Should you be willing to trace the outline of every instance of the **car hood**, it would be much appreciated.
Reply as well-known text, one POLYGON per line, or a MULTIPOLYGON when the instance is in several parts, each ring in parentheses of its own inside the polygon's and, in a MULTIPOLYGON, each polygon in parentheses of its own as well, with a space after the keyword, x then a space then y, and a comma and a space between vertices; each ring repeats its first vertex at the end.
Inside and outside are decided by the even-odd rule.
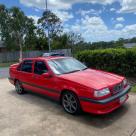
POLYGON ((92 69, 88 69, 86 70, 77 72, 68 74, 61 75, 60 77, 66 80, 67 80, 81 84, 86 86, 89 87, 96 89, 100 89, 111 86, 112 85, 116 84, 120 82, 125 78, 117 75, 102 71, 92 69))

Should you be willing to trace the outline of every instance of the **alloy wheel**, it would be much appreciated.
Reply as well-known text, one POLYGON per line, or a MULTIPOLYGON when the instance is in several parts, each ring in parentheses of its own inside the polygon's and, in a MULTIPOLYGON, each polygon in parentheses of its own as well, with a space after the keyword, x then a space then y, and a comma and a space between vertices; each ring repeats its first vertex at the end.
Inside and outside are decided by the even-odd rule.
POLYGON ((19 81, 16 81, 15 88, 17 93, 20 94, 24 94, 24 90, 19 81))
POLYGON ((78 103, 76 96, 72 93, 65 93, 62 98, 62 104, 64 108, 67 112, 71 114, 75 114, 78 110, 79 107, 77 106, 79 106, 78 103))

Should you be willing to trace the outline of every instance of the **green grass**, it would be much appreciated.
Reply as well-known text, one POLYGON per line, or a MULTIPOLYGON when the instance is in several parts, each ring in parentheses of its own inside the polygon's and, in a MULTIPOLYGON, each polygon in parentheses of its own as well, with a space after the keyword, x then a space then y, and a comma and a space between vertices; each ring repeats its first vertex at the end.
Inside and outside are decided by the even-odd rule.
POLYGON ((13 64, 18 62, 9 62, 7 63, 0 63, 0 68, 3 67, 1 68, 5 67, 8 67, 13 64))
POLYGON ((136 85, 134 86, 133 86, 131 91, 136 93, 136 85))

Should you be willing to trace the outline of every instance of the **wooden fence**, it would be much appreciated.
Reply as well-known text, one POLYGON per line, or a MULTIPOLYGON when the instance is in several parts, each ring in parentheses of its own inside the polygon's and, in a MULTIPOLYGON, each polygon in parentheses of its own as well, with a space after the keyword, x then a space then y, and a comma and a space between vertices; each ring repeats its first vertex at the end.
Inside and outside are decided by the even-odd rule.
MULTIPOLYGON (((8 52, 0 53, 0 63, 13 62, 15 62, 19 60, 19 51, 15 52, 8 52)), ((42 56, 42 54, 48 52, 46 51, 26 51, 28 52, 23 52, 23 58, 32 58, 42 56)), ((66 56, 72 56, 71 49, 64 49, 60 50, 53 50, 53 52, 61 53, 65 55, 66 56)))

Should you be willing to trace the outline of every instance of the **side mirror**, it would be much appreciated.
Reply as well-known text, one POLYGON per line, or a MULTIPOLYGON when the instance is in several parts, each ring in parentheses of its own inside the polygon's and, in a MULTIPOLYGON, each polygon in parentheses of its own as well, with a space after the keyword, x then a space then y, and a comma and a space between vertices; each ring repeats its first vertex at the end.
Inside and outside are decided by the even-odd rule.
POLYGON ((52 77, 52 75, 48 73, 44 73, 43 75, 42 73, 43 78, 48 78, 52 77))

